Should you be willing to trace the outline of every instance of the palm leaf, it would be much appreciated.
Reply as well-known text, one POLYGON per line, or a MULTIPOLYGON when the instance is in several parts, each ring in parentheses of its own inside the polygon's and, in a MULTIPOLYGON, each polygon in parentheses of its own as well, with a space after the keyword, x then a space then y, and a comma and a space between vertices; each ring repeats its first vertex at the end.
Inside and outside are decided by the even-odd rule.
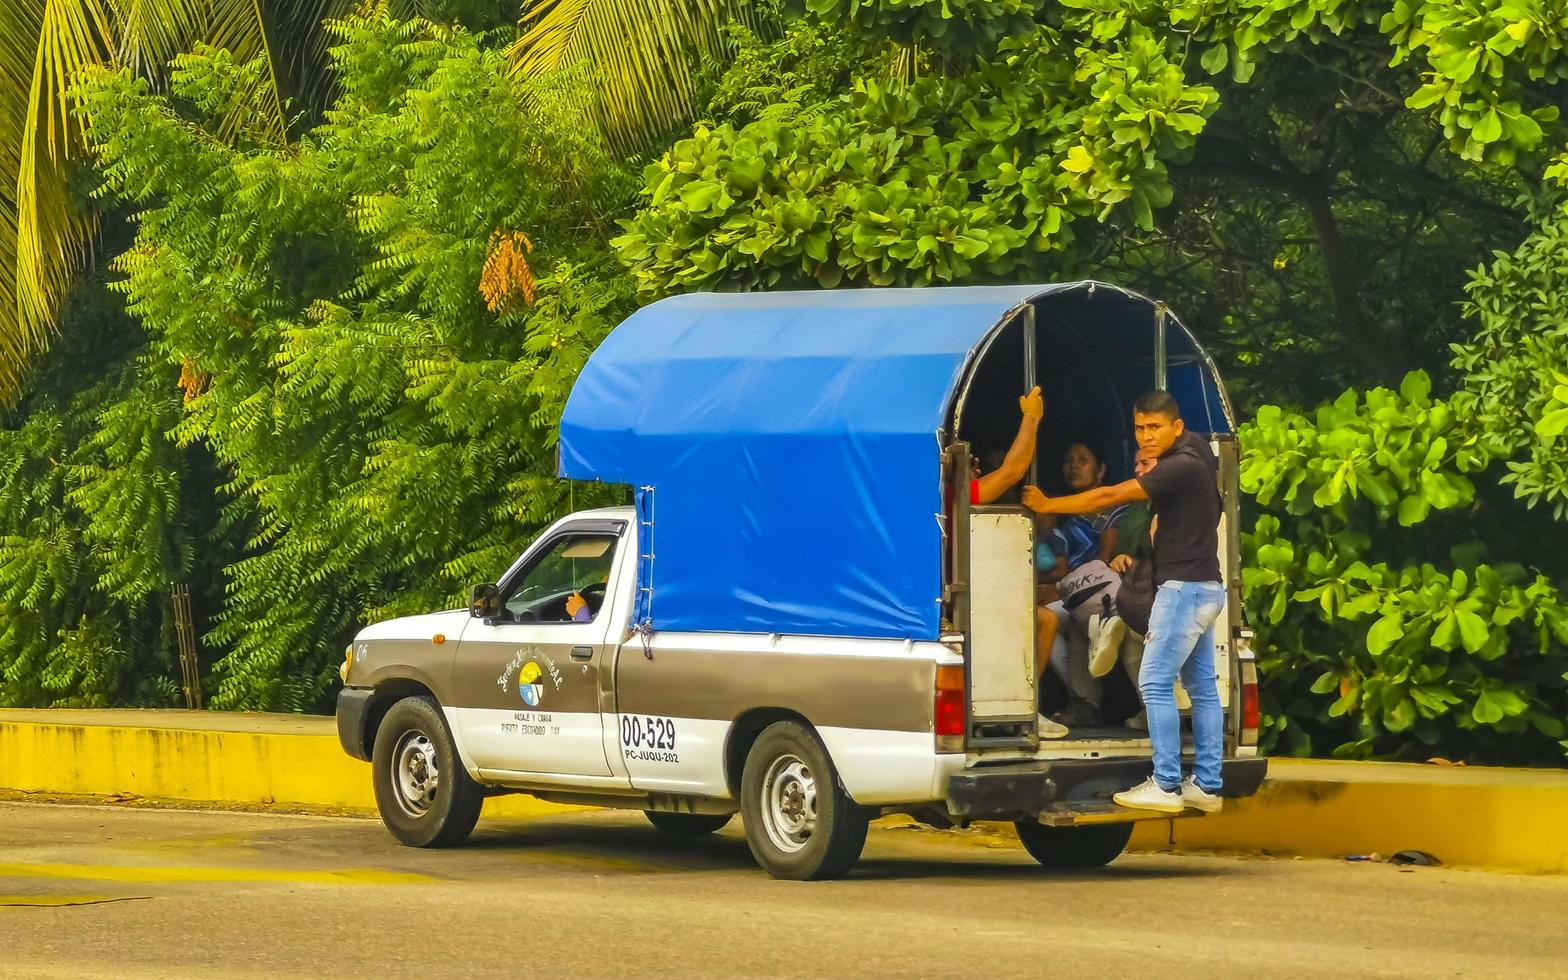
POLYGON ((17 0, 16 4, 0 9, 0 390, 13 390, 18 367, 25 359, 25 344, 18 325, 18 302, 14 273, 17 256, 17 221, 16 178, 21 169, 22 134, 25 126, 32 68, 43 11, 41 0, 17 0))
MULTIPOLYGON (((323 106, 334 94, 328 49, 336 40, 321 27, 325 21, 341 18, 357 7, 364 7, 363 0, 290 0, 290 2, 268 4, 269 22, 275 55, 274 72, 284 90, 292 93, 308 105, 323 106)), ((394 1, 393 11, 396 16, 398 8, 394 1)))
POLYGON ((383 12, 394 19, 405 20, 421 17, 430 18, 440 0, 280 0, 266 4, 269 32, 275 54, 274 73, 279 89, 297 96, 306 106, 322 108, 336 95, 329 50, 338 40, 329 32, 322 29, 324 23, 344 17, 355 10, 372 15, 383 12))
MULTIPOLYGON (((3 25, 7 57, 25 50, 31 34, 31 70, 20 91, 21 125, 0 138, 15 146, 15 155, 5 154, 14 179, 5 210, 8 268, 10 301, 0 313, 0 356, 0 391, 14 392, 27 356, 46 345, 56 305, 66 289, 92 225, 86 217, 71 213, 65 185, 66 158, 79 147, 80 132, 70 113, 68 91, 75 71, 109 59, 113 12, 103 0, 17 0, 3 25)), ((6 79, 8 89, 21 79, 13 68, 6 79)), ((0 99, 17 107, 15 88, 0 99)))
POLYGON ((117 41, 117 60, 139 74, 157 79, 162 77, 170 60, 176 55, 183 52, 192 38, 201 36, 207 17, 208 0, 119 0, 120 22, 117 41))
POLYGON ((592 110, 611 144, 622 150, 645 149, 694 117, 695 97, 703 58, 724 60, 729 50, 722 26, 737 20, 755 20, 756 10, 748 0, 538 0, 525 8, 519 40, 508 50, 516 73, 533 75, 558 71, 587 63, 598 84, 592 110))
MULTIPOLYGON (((68 90, 78 70, 93 64, 122 64, 158 80, 171 59, 202 41, 231 49, 240 60, 265 57, 270 70, 260 92, 241 102, 262 117, 245 120, 251 129, 281 140, 287 125, 277 83, 277 62, 261 0, 0 0, 0 401, 14 396, 29 357, 48 346, 57 307, 74 275, 88 257, 95 227, 92 214, 74 209, 66 187, 66 162, 82 150, 79 123, 73 119, 68 90)), ((336 4, 346 0, 297 0, 297 4, 336 4)))

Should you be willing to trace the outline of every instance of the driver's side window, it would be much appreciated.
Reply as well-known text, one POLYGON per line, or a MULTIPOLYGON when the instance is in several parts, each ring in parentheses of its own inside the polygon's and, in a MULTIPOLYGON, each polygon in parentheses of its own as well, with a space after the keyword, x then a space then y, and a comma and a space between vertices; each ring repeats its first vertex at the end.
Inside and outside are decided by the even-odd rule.
POLYGON ((618 537, 609 533, 568 533, 555 537, 511 584, 504 605, 511 622, 593 622, 602 606, 618 537))

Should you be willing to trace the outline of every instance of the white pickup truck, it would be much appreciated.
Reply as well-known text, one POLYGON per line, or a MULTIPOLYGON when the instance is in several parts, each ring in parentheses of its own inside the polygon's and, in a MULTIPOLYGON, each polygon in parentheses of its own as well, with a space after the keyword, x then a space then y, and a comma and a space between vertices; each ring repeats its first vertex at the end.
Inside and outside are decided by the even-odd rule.
MULTIPOLYGON (((972 507, 946 487, 968 484, 972 444, 995 443, 984 391, 998 387, 1016 401, 1015 372, 1056 392, 1053 411, 1068 412, 1068 392, 1085 387, 1084 367, 1067 355, 1121 358, 1098 397, 1111 405, 1159 382, 1176 393, 1188 418, 1205 418, 1221 458, 1222 556, 1231 596, 1215 680, 1229 715, 1223 796, 1254 794, 1266 770, 1256 751, 1256 678, 1235 592, 1236 455, 1224 393, 1197 344, 1161 306, 1105 284, 679 297, 642 309, 612 334, 579 378, 562 424, 562 475, 632 485, 636 505, 575 513, 549 527, 496 582, 475 586, 470 607, 369 625, 346 650, 337 722, 345 750, 370 763, 381 816, 396 838, 415 847, 459 844, 473 830, 485 795, 522 791, 548 800, 644 810, 655 827, 673 834, 711 834, 741 812, 752 854, 774 876, 799 879, 841 876, 857 863, 871 818, 898 811, 937 826, 1011 820, 1028 852, 1049 867, 1098 867, 1122 853, 1135 820, 1164 817, 1115 807, 1109 797, 1148 776, 1150 747, 1145 734, 1107 725, 1040 742, 1035 731, 1033 522, 1019 506, 972 507), (1037 314, 1060 322, 1049 358, 1035 336, 1037 314)), ((1107 413, 1107 428, 1131 422, 1107 413)))

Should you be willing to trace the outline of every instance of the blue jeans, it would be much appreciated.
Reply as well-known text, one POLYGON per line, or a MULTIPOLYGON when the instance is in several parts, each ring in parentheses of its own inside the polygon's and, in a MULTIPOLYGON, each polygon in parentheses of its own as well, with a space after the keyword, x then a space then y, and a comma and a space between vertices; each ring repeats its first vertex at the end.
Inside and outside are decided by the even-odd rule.
POLYGON ((1153 603, 1139 678, 1139 689, 1147 711, 1148 727, 1153 749, 1155 782, 1165 790, 1178 791, 1182 780, 1180 718, 1174 690, 1178 673, 1192 702, 1191 715, 1195 746, 1194 778, 1201 789, 1214 794, 1221 788, 1221 761, 1223 752, 1224 716, 1216 685, 1215 625, 1224 607, 1225 591, 1221 583, 1169 581, 1159 586, 1153 603))

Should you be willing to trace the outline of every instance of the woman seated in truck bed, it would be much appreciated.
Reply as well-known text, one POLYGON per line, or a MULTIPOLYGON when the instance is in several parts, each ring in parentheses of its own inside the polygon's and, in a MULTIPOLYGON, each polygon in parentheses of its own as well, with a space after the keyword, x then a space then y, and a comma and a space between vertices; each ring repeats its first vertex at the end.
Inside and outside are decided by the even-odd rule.
MULTIPOLYGON (((1114 596, 1120 580, 1107 564, 1118 551, 1120 522, 1127 507, 1119 505, 1097 513, 1060 518, 1045 534, 1045 542, 1056 558, 1055 566, 1041 575, 1038 660, 1048 660, 1066 684, 1071 698, 1067 706, 1039 730, 1043 736, 1061 737, 1058 727, 1101 724, 1101 682, 1088 671, 1092 642, 1097 638, 1094 617, 1105 599, 1114 596)), ((1063 483, 1075 494, 1103 485, 1106 469, 1101 452, 1082 441, 1069 445, 1062 464, 1063 483)))

